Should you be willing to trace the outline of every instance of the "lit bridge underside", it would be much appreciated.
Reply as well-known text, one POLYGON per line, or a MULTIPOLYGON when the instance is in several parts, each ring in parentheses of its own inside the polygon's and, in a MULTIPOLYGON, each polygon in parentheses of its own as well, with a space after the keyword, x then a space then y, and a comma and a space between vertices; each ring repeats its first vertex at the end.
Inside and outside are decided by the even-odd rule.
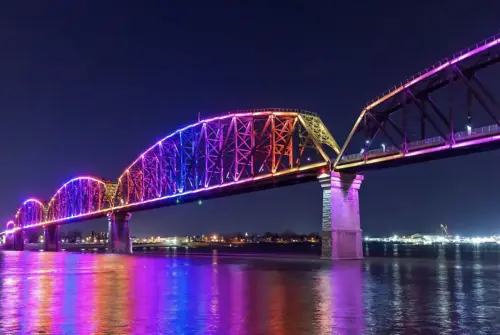
POLYGON ((198 122, 173 132, 142 153, 124 172, 116 182, 108 181, 93 177, 80 177, 72 179, 60 187, 48 203, 33 198, 25 201, 17 212, 14 219, 0 235, 9 234, 19 230, 92 219, 105 216, 111 212, 130 212, 247 192, 315 180, 319 174, 330 170, 332 163, 329 157, 335 157, 341 150, 320 119, 314 114, 304 111, 280 109, 266 109, 232 113, 198 122))
POLYGON ((367 170, 396 166, 500 148, 500 106, 491 90, 496 87, 494 79, 492 83, 479 79, 478 74, 484 74, 499 77, 493 71, 499 71, 500 54, 500 36, 496 36, 457 54, 450 60, 444 60, 431 69, 415 75, 407 81, 366 106, 355 124, 334 164, 334 170, 342 172, 361 172, 367 170))

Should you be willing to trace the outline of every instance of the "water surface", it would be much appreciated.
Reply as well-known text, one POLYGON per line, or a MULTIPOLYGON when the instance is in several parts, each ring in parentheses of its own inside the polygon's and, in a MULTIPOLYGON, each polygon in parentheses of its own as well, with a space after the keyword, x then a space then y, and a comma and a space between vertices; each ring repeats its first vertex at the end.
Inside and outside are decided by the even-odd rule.
POLYGON ((132 256, 80 253, 0 252, 0 334, 285 334, 500 334, 500 269, 498 257, 485 260, 478 251, 478 257, 442 257, 428 259, 400 258, 368 258, 364 261, 348 261, 335 263, 313 259, 246 257, 211 255, 161 254, 132 256))

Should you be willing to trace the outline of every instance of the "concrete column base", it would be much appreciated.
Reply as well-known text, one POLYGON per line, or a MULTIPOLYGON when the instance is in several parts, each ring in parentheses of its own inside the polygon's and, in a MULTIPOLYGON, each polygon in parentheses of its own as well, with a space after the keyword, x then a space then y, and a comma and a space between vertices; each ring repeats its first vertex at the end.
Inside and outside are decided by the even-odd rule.
POLYGON ((321 246, 321 259, 332 259, 332 231, 322 231, 321 236, 321 241, 322 245, 321 246))
POLYGON ((332 233, 332 252, 331 259, 335 260, 346 259, 363 259, 362 240, 362 231, 360 230, 355 231, 345 230, 333 230, 332 233))
POLYGON ((22 230, 18 230, 13 233, 13 250, 19 251, 23 251, 24 249, 24 231, 22 230))
POLYGON ((55 224, 51 224, 51 225, 44 226, 44 251, 60 251, 60 226, 55 224))
POLYGON ((319 179, 323 192, 322 229, 322 251, 321 258, 334 260, 363 259, 362 240, 362 232, 360 228, 359 200, 358 193, 363 177, 359 175, 343 174, 335 172, 321 175, 319 179))
POLYGON ((14 235, 12 234, 8 234, 3 238, 5 238, 4 242, 2 246, 2 249, 5 250, 14 250, 14 235))
POLYGON ((126 212, 108 213, 108 252, 115 253, 132 254, 132 243, 130 237, 129 222, 132 214, 126 212))

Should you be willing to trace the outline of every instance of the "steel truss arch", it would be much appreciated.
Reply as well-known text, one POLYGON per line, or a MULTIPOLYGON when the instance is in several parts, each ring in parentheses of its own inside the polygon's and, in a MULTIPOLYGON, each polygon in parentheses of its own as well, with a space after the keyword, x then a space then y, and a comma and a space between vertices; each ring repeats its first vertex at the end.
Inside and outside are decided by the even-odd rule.
POLYGON ((333 158, 339 151, 338 145, 320 119, 314 114, 297 110, 277 109, 260 109, 262 110, 240 111, 204 120, 177 130, 171 133, 141 154, 124 172, 119 178, 114 204, 118 208, 130 207, 169 198, 248 182, 259 179, 272 178, 297 171, 325 167, 329 168, 333 158))
POLYGON ((35 198, 30 198, 23 202, 23 203, 16 213, 14 220, 14 227, 19 228, 27 228, 37 224, 44 221, 46 213, 46 208, 45 204, 41 201, 35 198))
POLYGON ((14 220, 9 220, 6 224, 6 229, 9 230, 13 228, 14 228, 15 224, 14 220))
POLYGON ((62 185, 56 192, 47 205, 47 214, 45 223, 50 223, 59 222, 65 220, 69 220, 84 216, 88 216, 109 211, 112 207, 112 200, 115 189, 114 184, 108 181, 89 176, 81 176, 72 179, 62 185))

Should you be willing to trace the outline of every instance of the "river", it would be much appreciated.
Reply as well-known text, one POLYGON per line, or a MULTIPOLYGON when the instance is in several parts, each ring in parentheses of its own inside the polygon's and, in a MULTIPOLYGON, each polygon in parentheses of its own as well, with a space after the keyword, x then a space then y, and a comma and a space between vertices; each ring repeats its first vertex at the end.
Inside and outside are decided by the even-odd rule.
POLYGON ((101 254, 96 253, 0 252, 0 334, 221 334, 431 334, 500 334, 500 252, 496 249, 477 247, 467 249, 426 246, 436 257, 411 257, 406 246, 390 247, 370 246, 371 250, 386 250, 385 257, 368 257, 363 261, 330 262, 311 257, 284 257, 224 255, 216 252, 203 255, 183 252, 138 253, 132 256, 101 254))

